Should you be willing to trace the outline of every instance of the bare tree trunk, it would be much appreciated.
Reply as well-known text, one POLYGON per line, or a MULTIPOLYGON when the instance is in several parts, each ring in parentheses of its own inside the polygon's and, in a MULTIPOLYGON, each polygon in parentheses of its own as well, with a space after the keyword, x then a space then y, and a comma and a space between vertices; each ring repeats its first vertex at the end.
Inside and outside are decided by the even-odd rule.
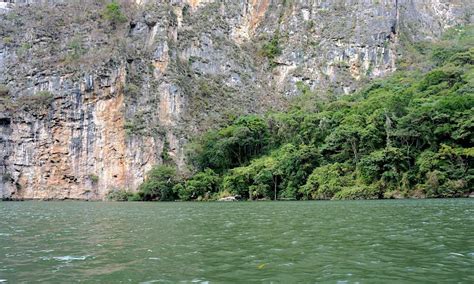
POLYGON ((277 177, 274 177, 274 200, 277 200, 277 177))

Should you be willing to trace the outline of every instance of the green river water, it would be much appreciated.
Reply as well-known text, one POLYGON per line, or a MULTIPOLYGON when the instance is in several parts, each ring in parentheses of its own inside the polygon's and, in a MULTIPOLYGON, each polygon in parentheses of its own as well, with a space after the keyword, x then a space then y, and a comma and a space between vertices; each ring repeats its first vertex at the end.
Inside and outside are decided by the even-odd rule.
POLYGON ((0 283, 17 283, 38 281, 51 283, 92 282, 115 283, 223 283, 251 283, 320 283, 430 283, 474 283, 474 199, 453 199, 449 200, 351 201, 312 202, 154 203, 50 202, 0 202, 0 283))

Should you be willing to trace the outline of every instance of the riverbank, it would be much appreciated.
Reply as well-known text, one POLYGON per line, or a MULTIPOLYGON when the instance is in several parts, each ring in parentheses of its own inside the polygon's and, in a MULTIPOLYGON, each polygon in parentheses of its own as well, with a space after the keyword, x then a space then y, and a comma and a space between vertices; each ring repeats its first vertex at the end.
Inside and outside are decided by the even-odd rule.
MULTIPOLYGON (((53 198, 41 199, 42 198, 36 199, 32 198, 26 199, 6 198, 2 198, 0 201, 7 202, 41 201, 50 202, 58 201, 71 202, 77 201, 98 202, 140 202, 140 200, 136 200, 130 199, 131 200, 109 198, 103 199, 85 199, 69 198, 57 199, 53 198)), ((443 198, 427 197, 424 195, 417 194, 413 195, 408 195, 401 193, 392 193, 383 198, 370 198, 362 199, 364 198, 344 199, 324 199, 308 200, 311 201, 326 201, 349 200, 386 200, 427 199, 441 199, 443 198)), ((167 202, 271 202, 276 201, 271 199, 243 199, 240 197, 233 196, 229 196, 218 199, 199 199, 187 201, 180 200, 166 201, 167 202)), ((474 192, 470 192, 472 193, 461 196, 451 197, 448 199, 453 199, 474 198, 474 192)), ((279 202, 300 201, 309 201, 304 199, 293 199, 286 198, 282 199, 275 200, 279 202)), ((161 200, 150 200, 150 202, 158 202, 161 200)))

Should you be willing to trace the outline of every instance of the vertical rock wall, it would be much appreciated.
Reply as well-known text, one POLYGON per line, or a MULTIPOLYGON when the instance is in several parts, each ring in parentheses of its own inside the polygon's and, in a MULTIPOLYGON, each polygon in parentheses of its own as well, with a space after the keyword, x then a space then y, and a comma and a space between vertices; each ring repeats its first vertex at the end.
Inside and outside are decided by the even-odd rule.
POLYGON ((216 126, 237 115, 284 108, 288 97, 299 95, 302 87, 316 91, 349 94, 365 81, 394 72, 400 52, 398 43, 401 33, 412 40, 435 39, 448 27, 472 22, 471 1, 413 0, 345 0, 282 1, 260 0, 223 1, 212 0, 134 1, 140 5, 137 11, 127 11, 130 22, 112 25, 101 17, 102 6, 94 1, 83 0, 51 4, 38 4, 11 10, 0 16, 0 86, 9 91, 0 95, 0 195, 5 198, 102 199, 111 188, 135 190, 153 164, 174 162, 185 173, 184 147, 190 137, 206 129, 216 126), (276 44, 279 52, 270 56, 262 52, 267 44, 276 44))

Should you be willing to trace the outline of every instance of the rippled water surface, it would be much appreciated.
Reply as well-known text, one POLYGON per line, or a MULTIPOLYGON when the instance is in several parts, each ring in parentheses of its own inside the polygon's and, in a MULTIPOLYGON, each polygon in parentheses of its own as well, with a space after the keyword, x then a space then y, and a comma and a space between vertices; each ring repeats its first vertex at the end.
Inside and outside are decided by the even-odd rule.
POLYGON ((300 282, 365 283, 400 282, 451 282, 474 283, 474 199, 456 200, 351 201, 345 202, 252 202, 230 203, 98 203, 74 202, 0 202, 0 282, 12 283, 37 281, 56 282, 149 282, 276 282, 283 283, 300 282))

